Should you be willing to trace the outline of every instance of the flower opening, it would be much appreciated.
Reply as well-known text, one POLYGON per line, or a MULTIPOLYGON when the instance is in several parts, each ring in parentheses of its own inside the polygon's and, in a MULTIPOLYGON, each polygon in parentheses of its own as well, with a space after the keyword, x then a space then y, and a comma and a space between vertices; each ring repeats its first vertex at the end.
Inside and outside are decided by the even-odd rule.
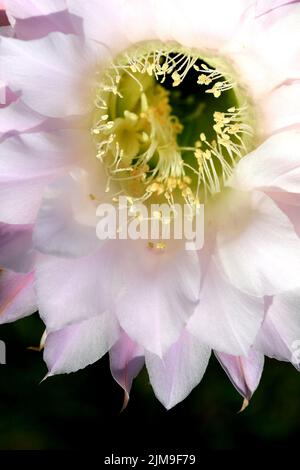
POLYGON ((143 45, 123 54, 101 75, 97 88, 94 118, 92 130, 97 150, 96 156, 105 166, 107 174, 107 192, 116 195, 123 194, 132 202, 165 200, 170 206, 182 201, 195 209, 210 196, 220 192, 231 175, 235 165, 253 146, 253 111, 250 100, 241 86, 237 85, 232 72, 226 63, 192 50, 187 50, 179 46, 162 47, 151 45, 143 45))

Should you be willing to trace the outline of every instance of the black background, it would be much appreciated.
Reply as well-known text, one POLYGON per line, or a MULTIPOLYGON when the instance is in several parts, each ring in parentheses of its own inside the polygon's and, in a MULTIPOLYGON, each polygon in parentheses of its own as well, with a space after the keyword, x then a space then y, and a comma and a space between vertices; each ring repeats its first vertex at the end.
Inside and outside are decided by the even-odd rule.
POLYGON ((154 396, 145 371, 135 380, 127 409, 120 414, 123 398, 123 392, 111 377, 107 357, 77 373, 52 377, 39 384, 47 372, 40 353, 27 349, 28 346, 37 345, 43 330, 42 322, 35 315, 9 325, 0 326, 0 338, 7 344, 7 365, 0 365, 0 449, 33 449, 37 450, 56 449, 77 450, 98 448, 100 459, 112 452, 127 455, 151 451, 158 453, 173 451, 177 453, 196 452, 204 450, 256 448, 273 449, 284 446, 292 447, 296 444, 300 426, 300 376, 290 364, 267 360, 260 386, 247 409, 242 413, 237 413, 243 401, 231 384, 216 360, 212 358, 204 378, 188 398, 170 411, 166 411, 154 396))

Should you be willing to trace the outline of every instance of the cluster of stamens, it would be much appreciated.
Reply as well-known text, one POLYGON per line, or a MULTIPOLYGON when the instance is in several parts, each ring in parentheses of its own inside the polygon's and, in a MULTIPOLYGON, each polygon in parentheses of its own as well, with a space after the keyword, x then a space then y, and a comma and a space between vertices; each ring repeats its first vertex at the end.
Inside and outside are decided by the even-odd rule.
POLYGON ((101 78, 97 88, 95 121, 92 130, 97 150, 96 157, 104 164, 107 174, 106 193, 112 193, 112 199, 121 194, 126 196, 132 203, 145 201, 151 198, 157 200, 166 200, 170 206, 181 200, 195 208, 210 195, 220 192, 227 179, 231 176, 235 164, 247 151, 245 137, 252 134, 251 126, 244 123, 247 110, 247 105, 241 107, 233 106, 228 109, 214 112, 212 125, 214 138, 209 139, 204 132, 200 132, 197 140, 189 146, 179 145, 179 137, 183 130, 183 126, 177 117, 173 115, 170 103, 170 90, 163 87, 165 82, 171 82, 171 89, 182 84, 188 73, 193 70, 197 77, 197 84, 206 88, 205 92, 218 98, 225 92, 234 88, 235 84, 227 71, 215 69, 200 61, 197 55, 175 50, 152 50, 147 52, 124 55, 119 62, 112 64, 101 78), (129 94, 126 88, 131 87, 129 94))

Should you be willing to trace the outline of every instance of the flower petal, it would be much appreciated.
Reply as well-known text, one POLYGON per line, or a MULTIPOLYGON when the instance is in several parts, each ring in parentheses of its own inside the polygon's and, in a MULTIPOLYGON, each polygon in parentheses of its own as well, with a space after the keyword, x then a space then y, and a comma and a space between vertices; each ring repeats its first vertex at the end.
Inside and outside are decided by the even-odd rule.
POLYGON ((268 95, 266 97, 261 104, 263 115, 263 120, 266 134, 269 135, 273 133, 296 125, 300 125, 300 83, 296 81, 292 81, 282 85, 274 90, 268 95))
POLYGON ((178 338, 187 320, 193 312, 199 298, 200 274, 199 265, 196 253, 184 250, 182 246, 172 251, 172 245, 170 241, 164 253, 156 253, 147 247, 147 241, 134 241, 126 240, 125 251, 119 256, 119 266, 122 270, 119 284, 122 288, 116 307, 117 316, 122 327, 130 337, 146 349, 161 357, 178 338))
POLYGON ((84 192, 81 186, 73 179, 68 175, 57 180, 48 186, 44 193, 40 209, 38 213, 34 231, 33 240, 35 248, 44 253, 56 256, 75 257, 85 256, 99 248, 101 243, 96 234, 96 202, 91 200, 88 191, 84 192), (89 222, 85 224, 75 218, 79 211, 84 212, 84 217, 89 222))
POLYGON ((54 12, 50 14, 30 17, 24 19, 16 18, 13 25, 14 36, 19 39, 26 40, 33 40, 42 38, 53 32, 60 32, 66 34, 74 34, 78 33, 80 35, 82 32, 81 23, 80 19, 73 15, 70 15, 66 9, 62 11, 54 12))
POLYGON ((232 180, 229 183, 231 186, 244 191, 255 189, 273 190, 284 190, 289 192, 300 193, 300 155, 298 150, 300 145, 300 130, 292 130, 290 131, 282 132, 274 135, 265 141, 262 145, 242 159, 237 166, 232 180))
POLYGON ((34 265, 35 255, 32 245, 32 225, 14 225, 4 224, 0 222, 0 266, 4 268, 17 272, 28 272, 32 270, 34 265))
POLYGON ((296 194, 294 193, 290 193, 283 191, 277 191, 273 192, 268 190, 267 195, 272 198, 272 199, 283 213, 287 216, 293 225, 294 228, 297 235, 300 237, 300 193, 296 194))
POLYGON ((33 273, 21 274, 8 271, 0 270, 0 324, 11 322, 31 314, 37 310, 36 299, 33 284, 33 273))
POLYGON ((152 386, 157 397, 168 410, 184 399, 201 380, 207 367, 210 355, 210 348, 188 333, 185 330, 175 344, 173 344, 166 354, 161 358, 154 354, 146 351, 145 356, 147 368, 152 386))
POLYGON ((111 373, 116 381, 123 389, 125 393, 125 399, 124 406, 127 404, 133 380, 138 374, 144 365, 144 349, 139 346, 138 344, 131 340, 125 332, 122 332, 117 342, 112 347, 109 352, 111 373))
POLYGON ((16 131, 21 132, 25 132, 30 130, 36 127, 42 123, 46 119, 39 114, 33 111, 20 100, 17 102, 13 102, 8 106, 1 110, 0 117, 0 136, 6 133, 16 131))
POLYGON ((1 78, 13 91, 22 90, 22 101, 35 111, 49 117, 61 117, 85 114, 93 103, 93 99, 87 99, 90 92, 90 74, 97 63, 107 59, 107 49, 100 44, 90 42, 88 43, 81 37, 59 33, 52 33, 45 37, 31 42, 8 38, 1 38, 1 59, 2 63, 1 78))
POLYGON ((280 8, 280 7, 299 2, 299 0, 257 0, 256 3, 256 12, 257 16, 258 16, 264 15, 276 9, 280 8))
POLYGON ((299 264, 300 256, 300 240, 287 216, 280 210, 270 198, 260 193, 254 192, 248 200, 243 193, 232 193, 232 209, 227 207, 226 221, 217 236, 218 248, 216 256, 230 282, 241 290, 255 296, 261 297, 265 295, 271 295, 300 286, 300 268, 299 264))
POLYGON ((285 361, 291 361, 295 366, 300 368, 300 311, 299 313, 300 297, 299 290, 291 291, 275 296, 272 303, 267 312, 265 320, 256 340, 255 348, 264 354, 270 357, 285 361))
POLYGON ((34 16, 48 15, 64 9, 66 8, 66 0, 43 0, 42 2, 38 0, 26 0, 26 3, 22 0, 3 0, 4 5, 9 14, 17 18, 26 18, 34 16))
POLYGON ((263 320, 264 308, 263 299, 251 296, 242 292, 232 285, 226 278, 217 265, 215 260, 212 258, 206 271, 200 296, 200 301, 194 313, 187 324, 188 331, 196 336, 202 342, 207 344, 211 347, 220 351, 235 355, 242 354, 246 355, 255 338, 263 320))
POLYGON ((105 312, 87 320, 66 327, 58 331, 49 333, 46 340, 44 354, 44 358, 49 370, 48 376, 56 374, 73 372, 83 368, 101 358, 111 347, 118 338, 119 332, 119 328, 115 318, 110 312, 105 312))
POLYGON ((93 317, 113 307, 113 300, 117 298, 117 293, 122 287, 114 282, 111 273, 115 265, 118 270, 118 259, 114 245, 88 257, 73 259, 57 258, 49 256, 43 256, 37 261, 36 274, 36 285, 39 308, 41 317, 45 323, 48 331, 60 329, 67 325, 93 317))
POLYGON ((264 355, 252 349, 247 356, 234 356, 217 352, 214 353, 234 386, 241 395, 248 400, 250 400, 260 381, 264 365, 264 355))
POLYGON ((3 156, 0 160, 0 203, 1 221, 8 223, 26 224, 34 222, 41 200, 44 189, 49 182, 66 171, 67 162, 65 158, 68 154, 64 148, 65 137, 64 133, 57 132, 54 134, 37 133, 8 138, 1 144, 3 156))

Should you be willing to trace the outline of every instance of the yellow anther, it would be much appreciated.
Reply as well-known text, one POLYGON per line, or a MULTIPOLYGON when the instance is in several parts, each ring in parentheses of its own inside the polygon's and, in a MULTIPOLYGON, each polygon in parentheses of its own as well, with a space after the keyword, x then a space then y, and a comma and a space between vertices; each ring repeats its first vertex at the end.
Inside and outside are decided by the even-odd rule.
POLYGON ((173 78, 173 82, 172 86, 174 87, 178 86, 181 82, 181 79, 179 73, 175 71, 171 76, 172 80, 173 78))
POLYGON ((204 74, 200 74, 198 77, 197 82, 198 84, 203 85, 203 84, 205 85, 209 85, 212 81, 212 79, 206 75, 204 74))
POLYGON ((134 113, 127 110, 125 110, 124 113, 124 117, 130 121, 134 123, 136 123, 138 120, 138 115, 134 113))
POLYGON ((182 191, 183 198, 184 197, 189 197, 193 195, 191 188, 187 187, 182 191))
POLYGON ((231 134, 235 134, 240 131, 241 126, 239 126, 241 125, 237 123, 235 124, 234 124, 228 128, 228 133, 231 134))
POLYGON ((164 242, 158 242, 157 244, 156 242, 155 248, 158 250, 164 250, 166 247, 166 243, 164 242))
POLYGON ((188 185, 192 183, 192 179, 188 176, 184 176, 183 179, 184 182, 188 184, 188 185))

